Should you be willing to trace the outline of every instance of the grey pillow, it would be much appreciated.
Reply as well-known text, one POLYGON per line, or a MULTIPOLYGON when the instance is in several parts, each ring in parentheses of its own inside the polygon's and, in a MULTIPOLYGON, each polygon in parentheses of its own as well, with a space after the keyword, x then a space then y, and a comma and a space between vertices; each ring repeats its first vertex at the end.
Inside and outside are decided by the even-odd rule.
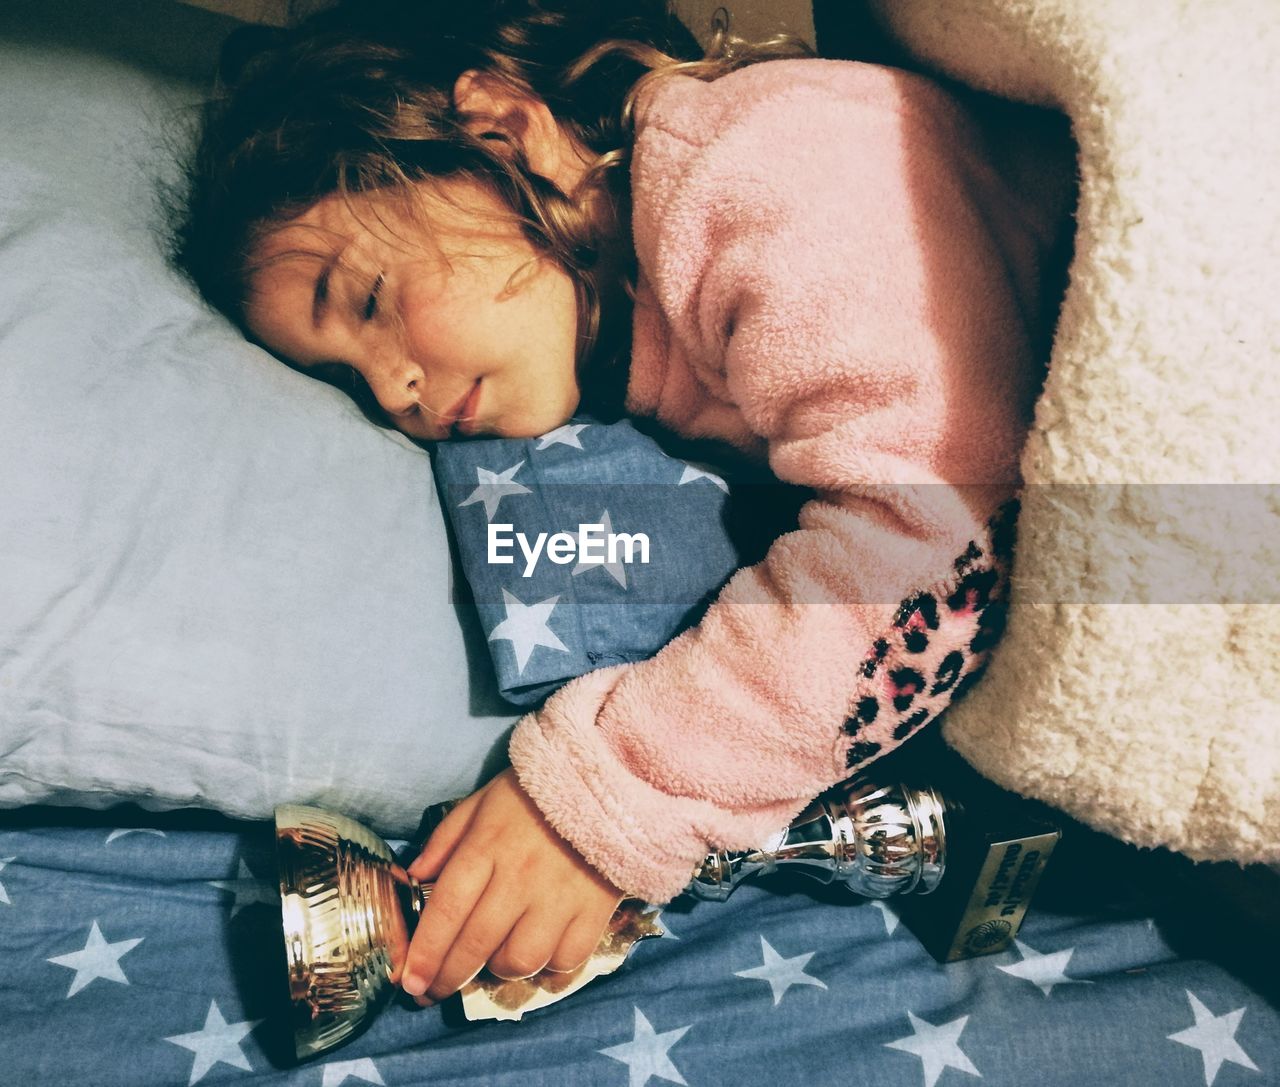
POLYGON ((425 451, 369 423, 341 393, 281 366, 208 311, 164 263, 155 228, 153 177, 171 168, 161 148, 196 90, 189 84, 30 31, 37 6, 18 3, 0 17, 0 806, 40 802, 102 806, 127 798, 151 807, 204 806, 247 817, 265 817, 283 800, 339 807, 393 834, 412 829, 427 802, 467 792, 501 759, 514 710, 496 697, 483 638, 468 606, 455 607, 447 535, 425 451))

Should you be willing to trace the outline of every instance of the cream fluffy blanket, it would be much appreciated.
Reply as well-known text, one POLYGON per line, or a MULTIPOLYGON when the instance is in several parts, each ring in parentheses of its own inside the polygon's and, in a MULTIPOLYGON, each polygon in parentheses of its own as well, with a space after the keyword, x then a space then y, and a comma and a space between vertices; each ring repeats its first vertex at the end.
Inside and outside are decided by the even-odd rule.
POLYGON ((985 681, 944 719, 947 741, 988 778, 1135 844, 1171 847, 1199 860, 1280 861, 1280 283, 1280 24, 1280 3, 1256 0, 874 0, 880 21, 926 65, 982 90, 1067 112, 1079 145, 1081 182, 1077 248, 1047 381, 1023 461, 1025 481, 1008 630, 985 681))

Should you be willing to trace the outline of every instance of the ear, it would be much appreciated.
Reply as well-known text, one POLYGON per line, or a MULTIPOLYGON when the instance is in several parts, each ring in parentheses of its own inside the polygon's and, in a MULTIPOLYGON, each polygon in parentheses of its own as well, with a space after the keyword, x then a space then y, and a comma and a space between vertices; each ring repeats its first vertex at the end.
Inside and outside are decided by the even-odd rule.
POLYGON ((456 80, 453 91, 453 105, 466 130, 479 137, 496 136, 510 141, 523 151, 532 171, 554 182, 566 193, 571 192, 581 174, 581 165, 574 169, 571 141, 542 99, 515 90, 497 76, 473 69, 464 72, 456 80))

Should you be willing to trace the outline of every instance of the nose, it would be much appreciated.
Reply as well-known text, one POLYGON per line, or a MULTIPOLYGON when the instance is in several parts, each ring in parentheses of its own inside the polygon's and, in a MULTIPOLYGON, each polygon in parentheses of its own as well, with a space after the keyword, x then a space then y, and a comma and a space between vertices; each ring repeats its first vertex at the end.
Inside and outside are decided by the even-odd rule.
POLYGON ((423 371, 415 362, 402 359, 374 361, 364 368, 364 376, 380 406, 391 416, 402 416, 417 410, 424 381, 423 371))

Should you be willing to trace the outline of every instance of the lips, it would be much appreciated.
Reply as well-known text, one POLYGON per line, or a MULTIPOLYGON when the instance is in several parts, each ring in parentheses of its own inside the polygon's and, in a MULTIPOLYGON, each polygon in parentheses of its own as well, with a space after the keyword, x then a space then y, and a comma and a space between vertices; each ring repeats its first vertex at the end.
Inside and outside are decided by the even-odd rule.
POLYGON ((473 420, 480 397, 482 379, 478 379, 465 395, 446 412, 442 416, 440 420, 442 425, 449 429, 457 428, 462 429, 473 420))
POLYGON ((477 416, 482 387, 481 380, 477 380, 465 401, 459 414, 455 419, 452 426, 454 430, 467 435, 474 433, 478 425, 477 416))

